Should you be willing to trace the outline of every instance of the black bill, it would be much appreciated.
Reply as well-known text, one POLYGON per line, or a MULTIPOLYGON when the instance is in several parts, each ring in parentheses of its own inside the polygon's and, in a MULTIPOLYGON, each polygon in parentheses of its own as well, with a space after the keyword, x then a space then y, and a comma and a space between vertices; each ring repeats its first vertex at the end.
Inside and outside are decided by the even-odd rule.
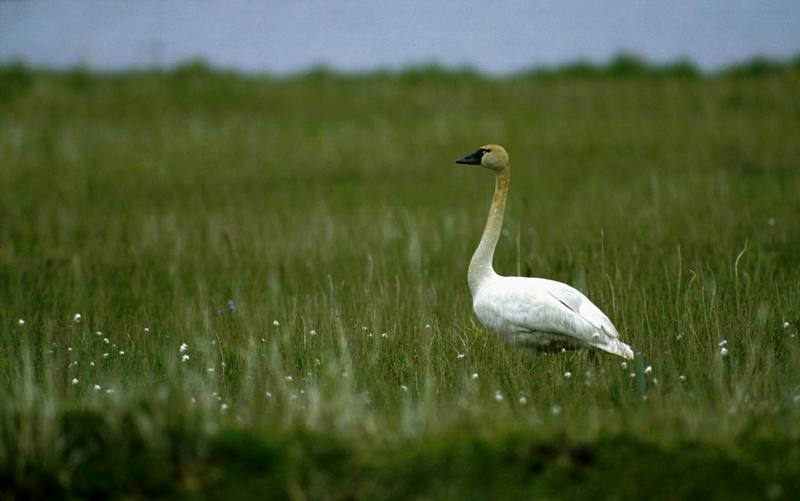
POLYGON ((482 156, 486 153, 486 149, 480 148, 472 153, 462 158, 455 161, 455 163, 459 164, 480 165, 481 163, 482 156))

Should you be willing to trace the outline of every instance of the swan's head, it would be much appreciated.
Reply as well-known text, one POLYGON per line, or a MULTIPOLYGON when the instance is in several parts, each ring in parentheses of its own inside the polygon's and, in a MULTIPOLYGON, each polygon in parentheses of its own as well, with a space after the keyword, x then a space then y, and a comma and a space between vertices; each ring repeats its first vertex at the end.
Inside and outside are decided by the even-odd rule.
POLYGON ((472 153, 460 159, 456 160, 456 163, 460 164, 479 165, 497 171, 507 168, 509 164, 509 157, 506 151, 503 147, 496 144, 488 144, 482 146, 472 153))

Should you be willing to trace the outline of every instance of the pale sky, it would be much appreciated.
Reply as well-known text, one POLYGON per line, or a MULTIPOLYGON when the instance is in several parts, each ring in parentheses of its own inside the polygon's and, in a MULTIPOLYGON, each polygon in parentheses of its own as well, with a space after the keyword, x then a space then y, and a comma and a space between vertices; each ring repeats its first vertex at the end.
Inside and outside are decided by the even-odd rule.
POLYGON ((345 71, 399 67, 436 61, 447 66, 469 65, 496 75, 537 65, 558 64, 582 58, 603 62, 619 51, 635 52, 657 63, 685 56, 708 71, 758 55, 785 58, 800 54, 800 0, 765 1, 681 0, 665 1, 596 0, 548 1, 408 1, 338 2, 317 0, 277 2, 178 0, 100 0, 0 1, 0 61, 19 59, 34 65, 62 68, 80 64, 99 69, 173 65, 187 59, 202 58, 214 65, 246 71, 295 72, 320 63, 345 71))

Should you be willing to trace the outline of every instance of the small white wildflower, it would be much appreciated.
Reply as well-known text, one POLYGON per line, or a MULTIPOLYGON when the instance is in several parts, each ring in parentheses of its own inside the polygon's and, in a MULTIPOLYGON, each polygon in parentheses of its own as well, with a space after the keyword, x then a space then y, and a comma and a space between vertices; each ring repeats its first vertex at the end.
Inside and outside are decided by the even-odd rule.
POLYGON ((224 361, 220 363, 220 366, 223 368, 227 367, 226 366, 226 364, 224 361))
POLYGON ((648 365, 644 370, 644 374, 649 374, 653 372, 652 366, 650 366, 648 365))
POLYGON ((273 326, 277 327, 281 324, 276 320, 273 321, 273 326))
POLYGON ((373 335, 371 332, 366 335, 371 338, 373 337, 373 335))
POLYGON ((631 372, 630 374, 629 372, 629 377, 631 378, 635 378, 636 376, 637 375, 633 372, 631 372))
POLYGON ((562 353, 566 353, 567 349, 566 351, 566 348, 562 348, 560 352, 562 353))
POLYGON ((678 340, 682 339, 683 335, 683 333, 678 333, 680 334, 676 335, 676 340, 678 340))
POLYGON ((265 391, 265 397, 268 398, 272 398, 272 393, 268 391, 265 391))
POLYGON ((186 362, 190 360, 190 356, 185 354, 183 356, 182 354, 181 360, 182 362, 186 362))
MULTIPOLYGON (((784 321, 783 324, 783 328, 788 328, 790 325, 791 324, 787 321, 784 321)), ((24 321, 20 321, 23 322, 24 324, 24 321)))
POLYGON ((145 327, 144 330, 145 333, 149 333, 150 331, 149 327, 145 327))
POLYGON ((564 372, 563 376, 568 379, 572 377, 572 373, 569 371, 565 371, 567 372, 564 372))
POLYGON ((285 378, 285 380, 289 382, 293 381, 293 377, 291 375, 287 375, 285 378))
POLYGON ((408 392, 408 387, 405 385, 400 385, 401 390, 404 392, 408 392))
POLYGON ((96 331, 95 333, 98 337, 103 335, 104 334, 100 331, 96 331))
POLYGON ((222 412, 226 412, 228 409, 228 405, 224 403, 222 403, 220 407, 220 409, 222 412))
POLYGON ((215 372, 215 369, 213 367, 209 367, 208 369, 207 367, 207 372, 211 373, 215 372))
POLYGON ((504 398, 500 390, 496 390, 495 392, 494 399, 499 402, 504 400, 504 398))
POLYGON ((125 351, 121 350, 120 349, 119 354, 121 356, 125 354, 125 351))
POLYGON ((105 337, 103 340, 104 343, 109 344, 110 344, 110 342, 109 338, 105 337))
POLYGON ((79 379, 77 378, 73 378, 72 380, 72 384, 75 385, 77 385, 79 383, 79 379))
POLYGON ((656 386, 659 384, 657 383, 659 383, 657 378, 653 378, 652 380, 652 384, 656 386))
POLYGON ((465 358, 466 354, 464 353, 458 353, 457 355, 457 359, 461 359, 465 358))
POLYGON ((728 354, 728 350, 726 347, 722 347, 719 352, 722 357, 726 357, 728 354))
POLYGON ((68 347, 67 350, 68 352, 72 352, 73 351, 72 347, 68 347))
POLYGON ((91 367, 95 367, 96 363, 95 365, 95 361, 91 361, 90 364, 91 367))
POLYGON ((550 410, 552 415, 557 416, 561 413, 561 408, 559 405, 555 404, 553 404, 552 406, 551 404, 550 410))
POLYGON ((477 380, 479 377, 478 373, 474 373, 471 375, 471 379, 473 380, 477 380))
POLYGON ((381 335, 382 338, 387 338, 389 337, 388 333, 384 332, 381 335))
POLYGON ((430 324, 426 324, 425 327, 425 329, 431 329, 431 325, 430 324))
POLYGON ((186 343, 182 343, 179 348, 179 352, 181 353, 185 353, 188 349, 188 345, 186 343))
POLYGON ((26 323, 27 322, 23 319, 21 317, 18 321, 18 325, 25 325, 26 323))
POLYGON ((110 388, 108 389, 106 389, 105 393, 107 394, 111 394, 115 393, 115 390, 110 388))
POLYGON ((685 375, 679 375, 679 380, 683 381, 687 381, 685 380, 687 379, 685 375))
POLYGON ((523 405, 527 404, 527 399, 524 395, 519 397, 519 402, 522 406, 523 405))
POLYGON ((620 363, 620 367, 623 369, 627 369, 627 362, 623 361, 620 363))
POLYGON ((101 388, 102 387, 98 384, 95 384, 93 387, 93 388, 95 391, 99 391, 101 388))
POLYGON ((82 319, 82 315, 79 313, 75 313, 73 317, 73 321, 76 323, 79 323, 82 319))
POLYGON ((309 334, 312 336, 316 336, 317 333, 316 330, 313 329, 309 331, 309 334))
POLYGON ((362 331, 366 332, 369 329, 365 326, 363 326, 361 327, 362 331))
POLYGON ((727 345, 727 340, 723 339, 718 344, 719 347, 723 347, 727 345))

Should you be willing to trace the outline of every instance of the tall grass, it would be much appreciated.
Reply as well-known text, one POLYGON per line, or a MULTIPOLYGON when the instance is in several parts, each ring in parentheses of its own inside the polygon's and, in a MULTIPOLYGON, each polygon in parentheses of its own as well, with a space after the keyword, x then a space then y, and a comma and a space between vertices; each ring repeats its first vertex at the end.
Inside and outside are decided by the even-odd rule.
MULTIPOLYGON (((398 496, 413 495, 413 479, 432 496, 460 487, 430 485, 417 460, 458 477, 519 460, 514 443, 587 444, 598 464, 625 469, 614 449, 642 457, 642 486, 655 477, 662 447, 692 464, 742 468, 758 495, 788 492, 797 472, 782 461, 800 451, 800 218, 800 75, 791 71, 752 78, 522 76, 498 81, 472 76, 338 78, 324 73, 281 81, 189 70, 128 75, 9 73, 0 103, 0 379, 5 390, 0 409, 0 481, 6 494, 107 492, 130 474, 143 494, 167 486, 189 493, 219 480, 205 465, 221 460, 223 477, 265 462, 286 473, 266 488, 285 488, 290 497, 368 495, 390 480, 381 450, 397 454, 398 496), (494 267, 501 273, 544 276, 576 285, 606 312, 641 358, 624 368, 617 358, 579 353, 537 355, 501 344, 476 323, 465 283, 466 265, 483 225, 493 183, 488 173, 451 162, 486 141, 505 144, 512 157, 511 200, 494 267), (86 477, 118 463, 137 467, 86 477), (340 482, 350 474, 360 479, 354 492, 340 482), (247 457, 255 436, 269 441, 247 457)), ((582 465, 581 445, 564 453, 531 453, 524 461, 582 465)), ((537 484, 543 493, 558 492, 561 472, 549 483, 537 484)), ((715 489, 698 476, 695 488, 715 489)))

